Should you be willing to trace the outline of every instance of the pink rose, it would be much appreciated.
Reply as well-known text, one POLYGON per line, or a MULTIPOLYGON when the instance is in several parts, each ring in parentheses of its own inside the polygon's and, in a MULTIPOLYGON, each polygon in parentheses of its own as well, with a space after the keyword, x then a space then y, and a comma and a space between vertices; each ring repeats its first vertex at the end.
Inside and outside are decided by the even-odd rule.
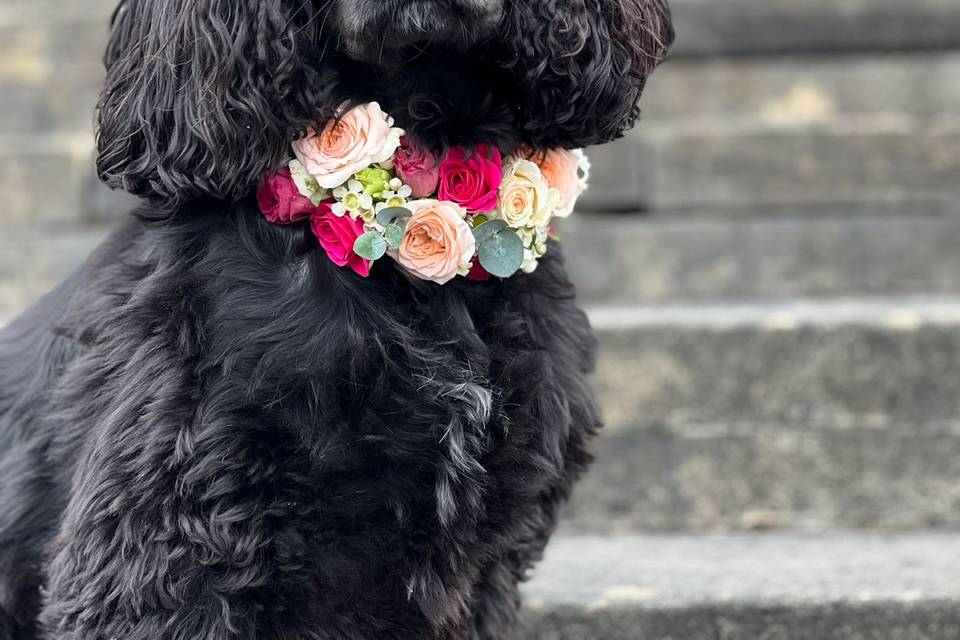
POLYGON ((311 228, 330 260, 335 264, 341 267, 348 267, 363 277, 368 277, 372 262, 362 258, 355 253, 353 248, 357 238, 364 233, 364 225, 362 219, 354 220, 349 216, 340 217, 333 214, 329 203, 322 203, 311 217, 311 228))
POLYGON ((397 261, 411 273, 423 279, 444 284, 459 274, 467 275, 476 249, 473 233, 465 219, 466 213, 463 208, 451 202, 442 202, 435 200, 417 200, 406 204, 413 215, 407 221, 406 232, 396 256, 397 261))
POLYGON ((401 145, 397 150, 394 157, 394 167, 399 178, 406 184, 411 187, 413 198, 423 198, 433 195, 437 188, 439 177, 439 164, 435 155, 427 150, 418 148, 412 145, 405 135, 401 140, 401 145))
POLYGON ((316 206, 312 203, 310 199, 302 195, 294 182, 289 167, 284 167, 275 174, 266 176, 257 191, 257 199, 260 209, 268 221, 274 224, 291 224, 307 217, 316 210, 316 206))
POLYGON ((450 149, 439 170, 438 199, 451 201, 461 205, 473 214, 491 211, 496 207, 499 189, 503 175, 502 158, 498 149, 484 145, 479 145, 474 153, 468 157, 464 149, 460 148, 450 149))
POLYGON ((393 126, 393 119, 382 111, 378 103, 372 102, 352 109, 337 120, 331 120, 320 134, 312 131, 305 137, 293 143, 293 149, 297 158, 323 189, 332 189, 343 185, 359 171, 373 164, 390 161, 399 145, 403 130, 393 126))
POLYGON ((561 218, 569 216, 573 211, 578 198, 586 188, 585 177, 581 177, 581 170, 587 167, 583 154, 580 150, 558 149, 549 149, 544 153, 527 152, 522 154, 539 165, 542 175, 550 187, 556 189, 559 193, 560 199, 554 215, 561 218))

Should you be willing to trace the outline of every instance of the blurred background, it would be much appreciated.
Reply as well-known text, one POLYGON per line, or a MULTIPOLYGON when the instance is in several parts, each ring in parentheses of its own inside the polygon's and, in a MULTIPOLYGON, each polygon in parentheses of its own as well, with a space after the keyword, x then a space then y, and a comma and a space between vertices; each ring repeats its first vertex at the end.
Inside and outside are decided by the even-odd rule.
MULTIPOLYGON (((622 141, 593 152, 593 188, 562 234, 575 277, 602 344, 596 383, 608 425, 596 448, 598 464, 578 489, 560 537, 529 596, 538 638, 772 638, 960 638, 960 514, 960 0, 672 0, 679 39, 673 57, 649 81, 642 124, 622 141)), ((101 75, 100 59, 113 0, 0 0, 0 322, 18 312, 78 264, 132 202, 97 185, 92 170, 92 111, 101 75)))

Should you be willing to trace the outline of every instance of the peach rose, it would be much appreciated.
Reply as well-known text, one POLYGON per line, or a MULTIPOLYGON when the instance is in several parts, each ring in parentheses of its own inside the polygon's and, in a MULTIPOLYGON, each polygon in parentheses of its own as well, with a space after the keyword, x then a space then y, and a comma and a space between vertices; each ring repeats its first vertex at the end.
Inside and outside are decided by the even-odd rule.
POLYGON ((542 174, 549 185, 557 190, 559 194, 559 204, 552 215, 559 217, 568 217, 573 211, 578 198, 586 188, 586 159, 581 150, 551 149, 544 154, 540 154, 534 159, 538 164, 542 174))
POLYGON ((297 158, 323 189, 333 189, 346 183, 355 173, 376 163, 383 163, 392 159, 394 153, 399 146, 403 130, 393 126, 393 119, 382 111, 378 103, 373 102, 353 108, 338 120, 331 120, 320 134, 311 131, 308 136, 293 143, 293 149, 297 158))
POLYGON ((454 203, 427 199, 409 202, 406 207, 414 214, 408 219, 404 236, 396 255, 397 261, 410 272, 423 279, 444 284, 458 275, 465 275, 469 272, 476 247, 473 233, 465 219, 467 211, 454 203))
POLYGON ((497 217, 504 220, 512 227, 517 228, 546 226, 560 200, 559 192, 548 185, 536 163, 522 158, 515 158, 506 165, 499 195, 497 217))

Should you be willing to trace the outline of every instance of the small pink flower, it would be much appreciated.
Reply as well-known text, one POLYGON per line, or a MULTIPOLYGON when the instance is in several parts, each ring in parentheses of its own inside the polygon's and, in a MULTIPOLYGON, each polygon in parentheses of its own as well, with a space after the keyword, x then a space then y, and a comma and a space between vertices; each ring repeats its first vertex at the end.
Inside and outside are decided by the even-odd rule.
POLYGON ((429 151, 415 147, 405 135, 401 140, 401 145, 397 150, 394 157, 394 167, 399 178, 406 184, 411 187, 413 198, 423 198, 433 195, 437 188, 439 177, 439 164, 436 156, 429 151))
POLYGON ((462 206, 471 214, 489 212, 497 206, 498 192, 503 176, 502 158, 498 149, 480 144, 469 158, 463 148, 451 148, 440 166, 438 195, 439 199, 452 201, 462 206))
POLYGON ((259 207, 268 221, 274 224, 290 224, 310 216, 317 208, 309 199, 301 194, 293 180, 289 167, 284 167, 275 174, 266 176, 257 191, 257 198, 259 207))
POLYGON ((372 261, 364 259, 354 253, 353 248, 357 238, 364 233, 364 225, 362 219, 355 220, 348 216, 337 216, 333 214, 329 203, 321 203, 311 217, 311 228, 330 260, 335 264, 341 267, 348 267, 363 277, 368 277, 372 261))
POLYGON ((406 232, 395 256, 398 262, 415 276, 444 285, 458 275, 465 275, 469 272, 476 245, 473 233, 465 218, 467 212, 455 203, 432 200, 416 200, 407 204, 413 215, 407 221, 406 232))

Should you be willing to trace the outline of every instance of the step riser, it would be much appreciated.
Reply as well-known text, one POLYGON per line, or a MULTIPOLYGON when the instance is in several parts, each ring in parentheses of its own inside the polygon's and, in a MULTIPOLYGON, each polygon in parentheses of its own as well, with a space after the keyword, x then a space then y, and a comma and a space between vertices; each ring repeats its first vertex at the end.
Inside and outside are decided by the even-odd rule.
POLYGON ((734 213, 694 219, 667 215, 644 219, 631 216, 573 217, 559 229, 565 256, 584 304, 644 304, 682 301, 715 302, 761 298, 828 297, 852 295, 951 294, 960 291, 960 216, 939 215, 933 210, 905 210, 895 218, 872 216, 874 209, 861 216, 838 206, 828 219, 818 219, 802 210, 786 218, 776 217, 738 218, 734 213))
POLYGON ((813 425, 790 427, 772 424, 746 425, 732 435, 726 425, 714 430, 697 425, 666 430, 651 427, 630 435, 603 434, 594 444, 595 464, 577 488, 564 519, 571 530, 594 533, 736 530, 763 528, 793 528, 811 530, 838 528, 904 529, 960 526, 960 428, 953 434, 931 435, 868 430, 834 431, 813 425))
POLYGON ((898 114, 924 117, 960 112, 960 54, 953 52, 931 54, 851 56, 839 60, 835 57, 746 58, 705 60, 671 60, 651 76, 642 99, 643 126, 656 129, 659 124, 684 120, 753 121, 784 125, 825 122, 837 117, 855 115, 898 114))
POLYGON ((673 54, 679 57, 724 54, 777 54, 803 52, 852 52, 880 50, 960 48, 960 7, 952 0, 872 0, 868 2, 856 0, 763 0, 671 0, 678 40, 673 54))
POLYGON ((785 640, 943 640, 960 636, 960 618, 954 602, 935 605, 886 604, 818 606, 799 603, 794 607, 763 607, 730 605, 719 608, 664 610, 647 610, 641 607, 594 609, 561 608, 548 611, 529 611, 526 617, 527 631, 523 637, 532 640, 750 640, 758 639, 785 640))
MULTIPOLYGON (((889 321, 892 326, 831 325, 828 313, 823 326, 792 326, 796 321, 789 311, 756 314, 746 320, 750 326, 686 326, 687 318, 661 317, 675 326, 642 326, 635 330, 601 331, 600 363, 596 378, 611 431, 630 432, 639 424, 731 423, 767 421, 792 423, 854 426, 867 422, 878 429, 894 424, 960 419, 960 327, 954 324, 941 326, 924 324, 913 311, 893 306, 880 321, 889 321)), ((722 319, 722 310, 704 309, 704 321, 722 319)))
POLYGON ((746 207, 771 204, 862 203, 901 203, 916 200, 951 202, 960 194, 956 176, 960 174, 960 121, 953 119, 917 124, 896 117, 878 122, 815 126, 805 130, 777 127, 717 128, 711 126, 699 132, 686 126, 671 127, 648 124, 635 130, 625 139, 592 156, 595 168, 591 188, 582 201, 585 211, 623 211, 717 207, 746 207))

